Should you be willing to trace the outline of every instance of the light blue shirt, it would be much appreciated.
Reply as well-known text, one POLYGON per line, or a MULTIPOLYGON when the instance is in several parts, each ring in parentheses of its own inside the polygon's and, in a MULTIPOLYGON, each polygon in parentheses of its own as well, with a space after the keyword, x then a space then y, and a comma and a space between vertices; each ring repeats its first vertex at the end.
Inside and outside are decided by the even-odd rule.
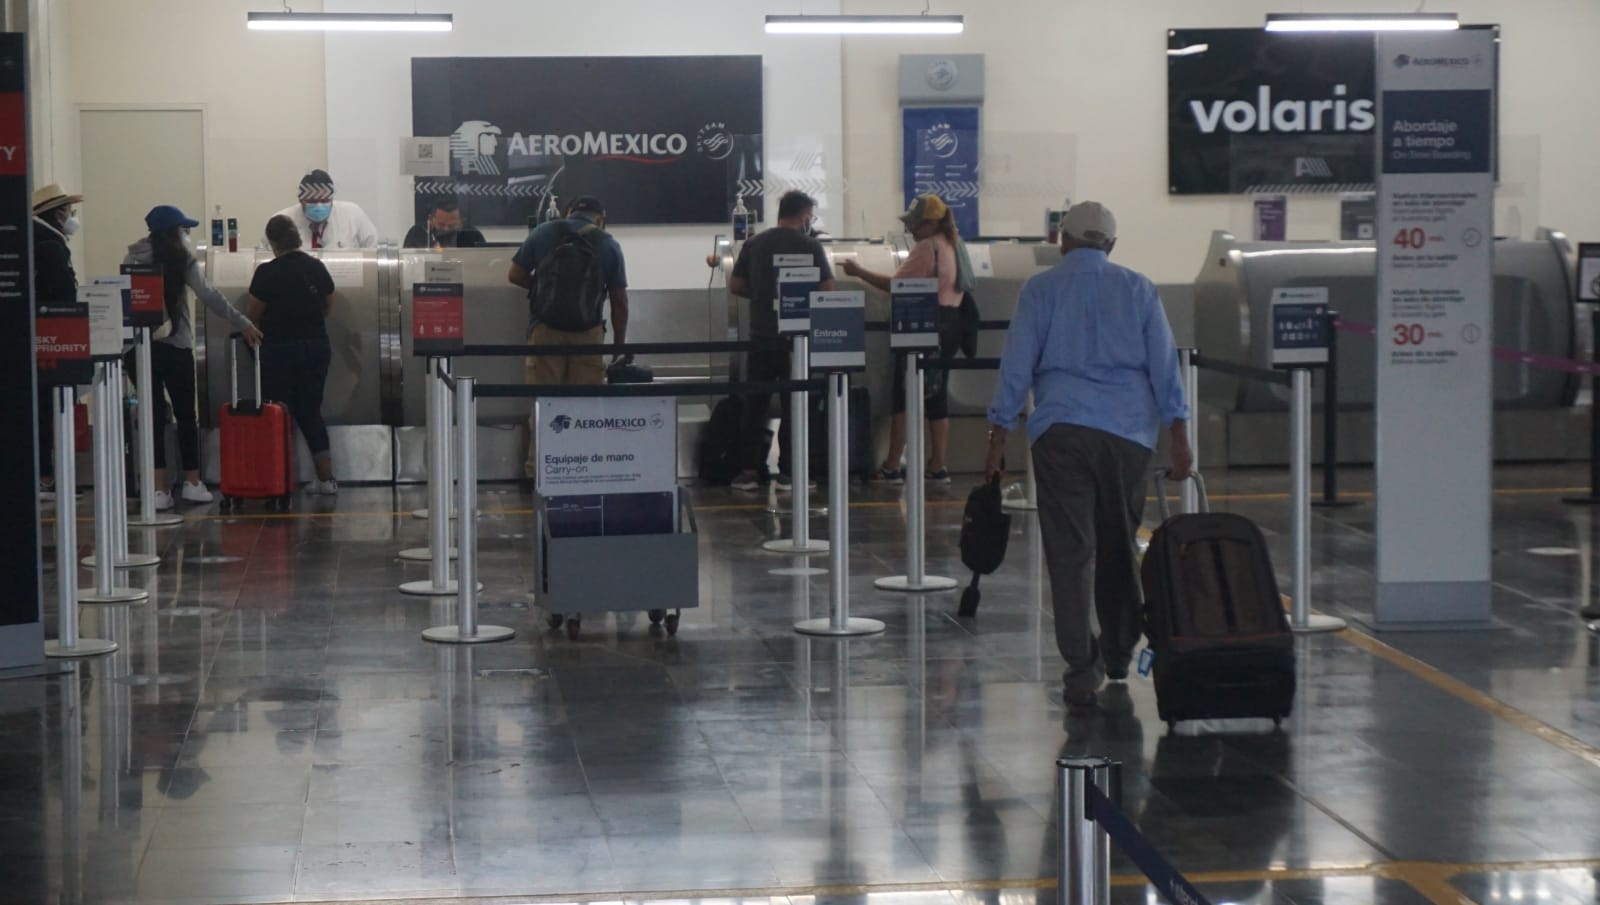
POLYGON ((1105 252, 1079 248, 1064 256, 1059 265, 1026 281, 1007 334, 996 393, 988 412, 989 421, 1009 431, 1014 428, 1031 388, 1036 406, 1027 423, 1031 443, 1053 425, 1068 424, 1102 430, 1154 450, 1159 428, 1189 416, 1173 337, 1154 285, 1143 275, 1110 262, 1105 252))

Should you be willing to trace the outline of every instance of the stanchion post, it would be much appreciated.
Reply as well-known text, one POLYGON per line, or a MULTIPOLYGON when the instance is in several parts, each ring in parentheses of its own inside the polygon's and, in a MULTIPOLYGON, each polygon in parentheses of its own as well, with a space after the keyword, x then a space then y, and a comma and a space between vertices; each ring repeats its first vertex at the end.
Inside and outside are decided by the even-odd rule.
MULTIPOLYGON (((810 407, 808 391, 798 390, 790 393, 789 409, 791 481, 791 538, 770 540, 761 545, 765 551, 798 555, 808 555, 829 552, 829 541, 810 538, 810 468, 809 459, 810 437, 810 407)), ((809 335, 796 333, 792 338, 790 378, 802 382, 809 378, 809 335)))
POLYGON ((132 524, 141 527, 170 527, 182 524, 182 516, 158 513, 155 504, 155 479, 154 444, 163 440, 154 436, 154 420, 153 413, 155 404, 152 369, 152 333, 149 327, 136 328, 136 376, 138 399, 138 440, 137 461, 140 498, 140 515, 132 524))
MULTIPOLYGON (((76 484, 75 459, 74 386, 56 386, 52 394, 56 448, 60 453, 57 464, 58 501, 56 523, 58 606, 58 638, 45 644, 45 656, 53 658, 75 658, 104 655, 117 650, 117 644, 109 640, 80 638, 78 614, 78 562, 75 507, 73 503, 76 484)), ((69 693, 78 693, 75 686, 69 693)))
MULTIPOLYGON (((426 380, 426 423, 429 505, 429 513, 448 513, 452 505, 451 495, 453 483, 448 467, 448 450, 452 444, 451 401, 448 387, 440 377, 437 368, 444 366, 447 360, 429 358, 427 362, 426 380)), ((400 592, 412 596, 435 597, 456 595, 459 585, 450 579, 450 520, 447 516, 429 519, 430 544, 423 551, 429 564, 429 580, 406 582, 399 586, 400 592)), ((401 552, 400 558, 408 559, 409 550, 401 552)))
MULTIPOLYGON (((115 584, 116 558, 114 541, 116 521, 113 511, 113 469, 110 391, 112 367, 108 362, 96 363, 91 391, 90 410, 93 423, 92 443, 93 491, 95 549, 95 587, 93 592, 78 596, 78 603, 96 605, 132 604, 148 600, 149 591, 129 587, 119 587, 115 584)), ((119 456, 114 464, 121 465, 119 456)))
POLYGON ((1311 582, 1311 434, 1312 412, 1311 370, 1297 367, 1291 373, 1291 490, 1293 562, 1292 630, 1298 633, 1328 632, 1346 629, 1346 622, 1339 618, 1311 614, 1311 582))
POLYGON ((796 631, 808 635, 844 637, 878 634, 885 630, 885 624, 876 620, 848 616, 849 571, 848 566, 849 520, 848 501, 848 433, 849 381, 846 373, 828 374, 830 571, 829 580, 830 615, 826 618, 802 620, 795 625, 796 631))
POLYGON ((1097 905, 1101 882, 1096 836, 1100 831, 1088 813, 1088 787, 1095 782, 1095 773, 1108 765, 1107 759, 1099 757, 1073 757, 1058 760, 1058 809, 1059 815, 1057 873, 1058 905, 1097 905))
MULTIPOLYGON (((1193 348, 1181 348, 1179 354, 1186 400, 1189 410, 1189 417, 1186 422, 1186 432, 1193 460, 1192 468, 1197 471, 1200 467, 1198 427, 1200 418, 1199 403, 1199 369, 1197 361, 1197 350, 1193 348)), ((1198 488, 1193 482, 1184 482, 1180 489, 1183 512, 1196 513, 1200 511, 1198 488)))
POLYGON ((943 591, 956 588, 959 584, 952 578, 926 575, 925 534, 925 517, 926 499, 924 438, 925 416, 924 380, 919 351, 909 350, 905 353, 906 419, 906 474, 905 491, 907 570, 905 574, 878 579, 874 586, 883 590, 903 592, 943 591))
POLYGON ((1338 499, 1338 477, 1339 463, 1338 440, 1339 383, 1338 368, 1338 336, 1340 320, 1338 311, 1330 310, 1326 313, 1326 332, 1328 339, 1328 360, 1323 372, 1323 489, 1321 499, 1313 501, 1313 507, 1336 508, 1354 506, 1355 502, 1338 499))
POLYGON ((440 643, 472 644, 505 641, 515 636, 514 630, 508 627, 478 624, 476 557, 477 551, 476 497, 477 487, 477 409, 473 377, 457 377, 455 397, 456 429, 456 466, 458 482, 458 542, 459 552, 457 625, 427 629, 422 636, 425 640, 440 643))
MULTIPOLYGON (((110 442, 112 451, 108 482, 111 503, 110 512, 113 518, 112 543, 112 561, 115 569, 137 569, 159 565, 161 557, 153 553, 132 554, 129 548, 129 521, 128 517, 125 454, 128 446, 123 414, 125 372, 123 362, 119 359, 109 364, 108 387, 110 442)), ((95 554, 82 559, 82 565, 98 568, 100 551, 96 550, 95 554)))
MULTIPOLYGON (((1590 378, 1591 391, 1590 410, 1590 490, 1588 495, 1564 498, 1565 503, 1576 505, 1600 505, 1600 371, 1594 371, 1590 378)), ((1600 366, 1600 306, 1589 305, 1592 333, 1591 362, 1600 366)))

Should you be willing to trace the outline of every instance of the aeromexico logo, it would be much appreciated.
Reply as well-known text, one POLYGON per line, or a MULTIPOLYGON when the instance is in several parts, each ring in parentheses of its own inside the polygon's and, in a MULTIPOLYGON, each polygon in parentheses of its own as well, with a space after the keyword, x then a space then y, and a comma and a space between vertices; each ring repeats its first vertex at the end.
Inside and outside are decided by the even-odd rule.
POLYGON ((498 175, 501 171, 499 160, 501 149, 509 158, 586 158, 594 160, 612 160, 646 164, 661 164, 678 162, 689 156, 692 144, 695 153, 710 160, 725 160, 736 149, 734 136, 724 123, 710 121, 696 131, 693 138, 683 132, 644 132, 593 130, 580 133, 512 132, 507 136, 499 125, 483 120, 463 122, 452 134, 450 144, 454 172, 458 174, 498 175))
POLYGON ((660 428, 664 423, 663 416, 623 418, 616 417, 598 418, 574 418, 565 414, 555 416, 549 424, 553 433, 560 434, 569 430, 582 431, 612 431, 637 432, 652 427, 660 428))
POLYGON ((1189 105, 1190 114, 1202 134, 1210 135, 1222 130, 1235 134, 1254 133, 1274 134, 1291 133, 1359 133, 1372 131, 1376 124, 1375 103, 1371 98, 1349 98, 1347 85, 1338 84, 1333 87, 1331 97, 1309 99, 1295 98, 1275 99, 1271 85, 1259 85, 1254 100, 1238 99, 1190 100, 1189 105))

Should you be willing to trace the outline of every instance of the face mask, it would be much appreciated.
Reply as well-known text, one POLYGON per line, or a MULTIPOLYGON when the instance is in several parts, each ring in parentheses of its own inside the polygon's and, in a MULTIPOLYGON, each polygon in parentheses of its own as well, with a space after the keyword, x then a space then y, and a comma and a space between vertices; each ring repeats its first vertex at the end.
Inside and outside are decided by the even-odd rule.
POLYGON ((61 231, 63 235, 70 237, 76 234, 80 228, 80 223, 75 214, 65 220, 61 225, 61 231))
POLYGON ((332 203, 307 204, 304 209, 309 221, 315 223, 323 223, 327 221, 331 214, 332 210, 332 203))

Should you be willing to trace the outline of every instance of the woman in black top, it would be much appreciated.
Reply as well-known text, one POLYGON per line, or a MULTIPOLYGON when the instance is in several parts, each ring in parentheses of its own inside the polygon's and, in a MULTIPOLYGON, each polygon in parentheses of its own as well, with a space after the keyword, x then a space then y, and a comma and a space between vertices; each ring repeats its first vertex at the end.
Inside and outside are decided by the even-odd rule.
POLYGON ((269 400, 283 402, 306 440, 316 468, 316 478, 307 489, 314 494, 336 495, 338 489, 332 473, 329 434, 320 411, 332 352, 324 324, 336 286, 323 263, 301 251, 302 240, 294 221, 280 214, 269 220, 265 233, 276 258, 256 268, 249 291, 248 316, 261 327, 263 338, 261 347, 263 394, 269 400))

